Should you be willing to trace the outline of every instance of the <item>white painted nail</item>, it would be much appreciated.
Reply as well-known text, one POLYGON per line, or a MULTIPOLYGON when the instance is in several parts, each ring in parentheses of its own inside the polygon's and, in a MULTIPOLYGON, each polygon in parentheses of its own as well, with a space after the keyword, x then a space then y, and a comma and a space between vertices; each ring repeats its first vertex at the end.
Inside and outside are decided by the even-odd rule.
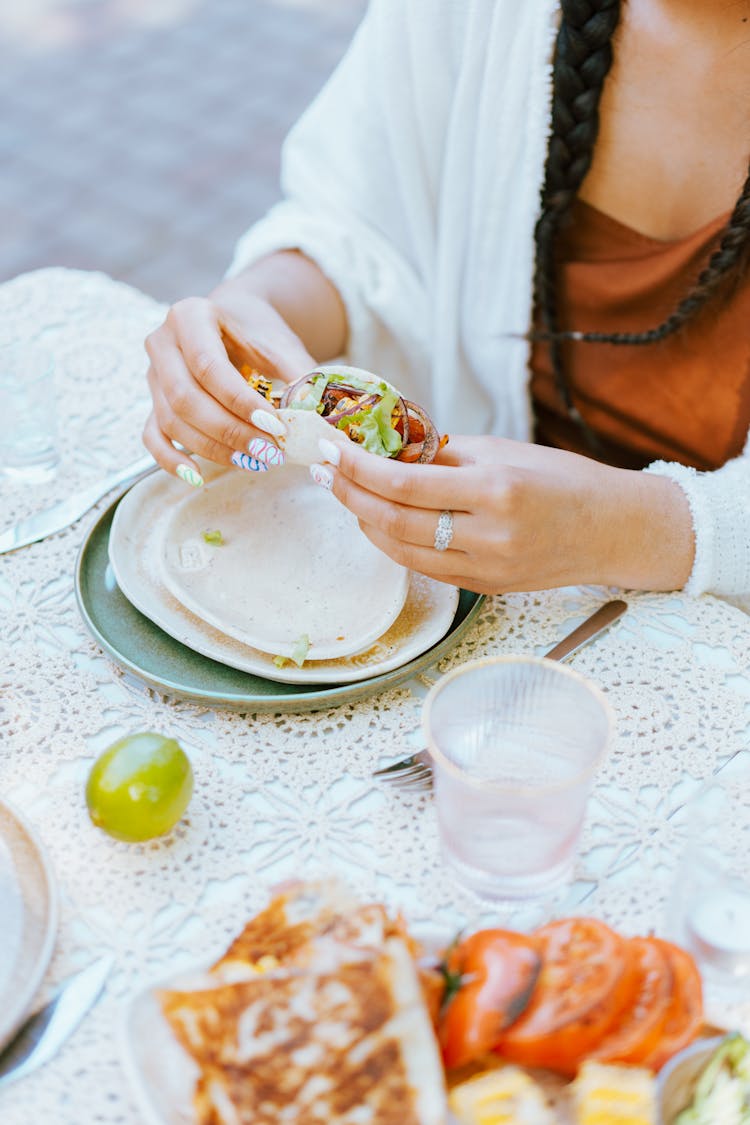
POLYGON ((250 420, 255 427, 274 436, 283 436, 286 432, 286 427, 280 419, 270 412, 261 409, 257 409, 252 412, 250 420))
POLYGON ((320 451, 323 456, 324 460, 337 467, 340 463, 341 451, 333 442, 325 438, 321 438, 318 443, 320 451))
POLYGON ((310 465, 310 473, 314 482, 324 488, 330 491, 333 486, 333 475, 329 468, 320 464, 314 463, 310 465))
POLYGON ((185 482, 196 488, 202 487, 204 483, 203 478, 193 465, 186 464, 179 464, 176 469, 176 473, 179 478, 185 482))
POLYGON ((253 438, 248 445, 248 453, 254 458, 265 463, 270 466, 279 466, 285 464, 285 454, 273 443, 264 438, 253 438))

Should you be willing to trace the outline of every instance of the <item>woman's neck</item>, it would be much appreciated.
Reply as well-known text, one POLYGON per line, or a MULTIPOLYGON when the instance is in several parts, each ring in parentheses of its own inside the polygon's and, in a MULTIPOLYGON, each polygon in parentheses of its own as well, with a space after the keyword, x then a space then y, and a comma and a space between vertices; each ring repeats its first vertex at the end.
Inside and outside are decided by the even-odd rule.
POLYGON ((638 9, 642 16, 661 22, 666 21, 675 26, 680 26, 686 29, 691 26, 710 38, 741 38, 746 29, 750 39, 750 0, 622 0, 625 13, 638 9))
POLYGON ((631 227, 657 239, 672 240, 687 236, 733 207, 746 177, 750 147, 750 0, 623 0, 621 19, 614 41, 614 63, 600 102, 600 128, 591 168, 579 191, 585 201, 631 227))

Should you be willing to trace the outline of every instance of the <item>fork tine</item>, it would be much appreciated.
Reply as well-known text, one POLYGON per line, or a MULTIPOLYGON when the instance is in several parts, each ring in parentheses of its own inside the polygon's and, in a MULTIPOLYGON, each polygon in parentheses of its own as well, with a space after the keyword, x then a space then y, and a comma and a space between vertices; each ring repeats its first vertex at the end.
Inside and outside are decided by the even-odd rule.
POLYGON ((380 779, 390 787, 403 788, 416 788, 425 785, 428 787, 432 787, 432 776, 433 772, 431 768, 426 766, 419 766, 414 769, 391 775, 380 779))
POLYGON ((410 770, 422 766, 432 769, 432 760, 429 752, 426 748, 419 751, 394 763, 388 767, 381 768, 373 772, 374 777, 389 780, 394 775, 403 776, 403 771, 410 770))
POLYGON ((385 779, 392 778, 394 773, 401 773, 405 770, 414 768, 418 763, 417 755, 411 755, 398 761, 390 766, 379 769, 373 772, 373 777, 381 777, 385 779))
POLYGON ((428 792, 433 790, 433 782, 431 773, 426 775, 421 779, 403 784, 395 784, 392 788, 404 789, 410 792, 428 792))
POLYGON ((424 792, 431 792, 433 788, 433 782, 431 776, 426 777, 401 783, 402 782, 395 782, 387 786, 388 789, 411 793, 424 792))
POLYGON ((419 763, 415 763, 414 765, 390 774, 383 775, 380 780, 388 784, 404 784, 409 781, 418 779, 432 772, 430 768, 419 763))

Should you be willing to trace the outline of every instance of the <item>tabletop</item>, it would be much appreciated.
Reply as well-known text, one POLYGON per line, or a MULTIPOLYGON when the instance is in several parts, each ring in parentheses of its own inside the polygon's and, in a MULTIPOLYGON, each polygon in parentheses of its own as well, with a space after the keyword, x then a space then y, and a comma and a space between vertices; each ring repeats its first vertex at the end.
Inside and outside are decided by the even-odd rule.
MULTIPOLYGON (((33 1076, 0 1091, 2 1125, 49 1119, 57 1125, 129 1125, 140 1120, 122 1063, 124 1017, 130 998, 150 982, 219 954, 252 913, 267 901, 269 887, 286 877, 339 874, 358 892, 403 909, 409 920, 455 929, 487 920, 487 910, 448 878, 441 864, 430 795, 389 790, 371 778, 374 767, 397 758, 418 738, 421 698, 436 675, 477 654, 542 652, 611 593, 588 587, 488 598, 468 632, 436 669, 384 694, 311 713, 239 714, 171 699, 123 674, 89 637, 75 606, 73 575, 78 549, 111 496, 70 529, 0 559, 0 793, 27 816, 49 851, 60 884, 61 908, 56 950, 38 997, 42 1001, 61 980, 107 952, 116 959, 103 996, 56 1058, 33 1076), (178 738, 191 757, 197 786, 187 816, 169 837, 139 846, 115 842, 92 826, 83 792, 91 762, 116 736, 154 729, 178 738)), ((627 594, 631 607, 619 625, 573 658, 576 667, 606 690, 618 718, 617 738, 590 801, 573 882, 554 902, 554 914, 593 913, 628 934, 668 933, 667 904, 687 832, 685 803, 705 779, 747 748, 750 717, 750 619, 736 606, 710 596, 627 594)), ((51 268, 0 285, 0 342, 42 340, 55 352, 61 465, 53 483, 28 487, 0 480, 0 528, 139 457, 141 428, 148 410, 143 339, 165 313, 151 298, 101 275, 51 268)), ((750 994, 739 991, 730 1017, 750 1031, 750 994)), ((534 924, 533 911, 520 909, 504 920, 519 926, 534 924)))

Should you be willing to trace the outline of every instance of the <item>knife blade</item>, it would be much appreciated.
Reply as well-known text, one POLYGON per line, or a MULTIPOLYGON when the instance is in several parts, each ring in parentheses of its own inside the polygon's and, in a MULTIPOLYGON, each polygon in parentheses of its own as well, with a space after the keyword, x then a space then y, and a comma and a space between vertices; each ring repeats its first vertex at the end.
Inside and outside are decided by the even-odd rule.
POLYGON ((26 1021, 11 1041, 0 1053, 0 1086, 22 1078, 50 1060, 69 1037, 98 998, 114 962, 114 956, 108 955, 100 958, 85 969, 64 981, 50 1001, 30 1017, 26 1021))
POLYGON ((156 464, 151 456, 145 456, 94 484, 83 489, 66 499, 41 512, 37 513, 0 533, 0 554, 23 547, 64 529, 75 522, 114 487, 146 474, 155 468, 156 464))

